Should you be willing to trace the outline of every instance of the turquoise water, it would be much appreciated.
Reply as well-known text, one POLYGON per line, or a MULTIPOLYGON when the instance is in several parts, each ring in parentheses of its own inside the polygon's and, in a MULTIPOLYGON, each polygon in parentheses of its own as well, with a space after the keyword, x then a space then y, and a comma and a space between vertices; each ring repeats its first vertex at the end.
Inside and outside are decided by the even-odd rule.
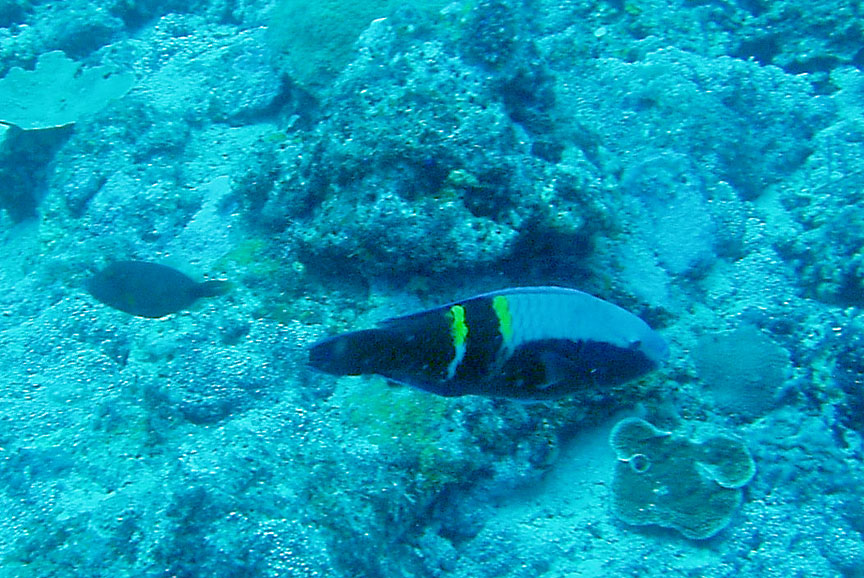
POLYGON ((864 95, 864 14, 857 2, 633 0, 619 1, 296 2, 287 0, 10 1, 0 1, 0 529, 0 577, 483 577, 708 576, 864 577, 864 95), (306 348, 327 335, 370 327, 384 319, 500 288, 555 284, 592 293, 641 317, 669 342, 671 356, 658 371, 620 386, 583 388, 558 400, 529 403, 479 396, 445 398, 371 376, 337 377, 309 371, 306 348), (130 260, 166 264, 197 281, 227 280, 231 292, 180 304, 165 317, 143 318, 109 307, 87 293, 87 280, 112 263, 130 260))

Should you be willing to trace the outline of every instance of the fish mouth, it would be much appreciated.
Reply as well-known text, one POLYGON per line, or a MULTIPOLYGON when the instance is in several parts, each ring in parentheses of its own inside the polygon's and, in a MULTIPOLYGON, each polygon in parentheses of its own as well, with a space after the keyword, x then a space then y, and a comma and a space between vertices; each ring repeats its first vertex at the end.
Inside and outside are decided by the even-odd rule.
POLYGON ((658 334, 653 332, 643 340, 641 348, 642 352, 658 367, 668 360, 670 353, 670 349, 666 341, 658 334))

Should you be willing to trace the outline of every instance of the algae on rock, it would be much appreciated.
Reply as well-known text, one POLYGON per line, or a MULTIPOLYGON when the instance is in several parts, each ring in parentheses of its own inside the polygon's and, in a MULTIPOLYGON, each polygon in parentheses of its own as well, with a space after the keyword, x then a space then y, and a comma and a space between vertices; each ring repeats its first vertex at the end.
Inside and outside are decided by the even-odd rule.
POLYGON ((298 82, 308 88, 323 86, 339 73, 352 59, 353 44, 373 20, 390 17, 396 10, 406 6, 425 13, 439 10, 448 4, 449 0, 413 0, 409 2, 398 2, 394 0, 370 0, 359 2, 340 0, 322 0, 315 2, 292 0, 279 0, 270 14, 269 28, 273 45, 284 55, 289 74, 298 82))

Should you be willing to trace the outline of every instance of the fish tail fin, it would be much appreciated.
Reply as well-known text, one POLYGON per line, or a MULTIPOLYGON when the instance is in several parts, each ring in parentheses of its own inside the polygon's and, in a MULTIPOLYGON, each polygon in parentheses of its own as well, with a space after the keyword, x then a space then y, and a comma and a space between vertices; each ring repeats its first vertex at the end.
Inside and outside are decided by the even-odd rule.
POLYGON ((232 289, 232 285, 230 282, 222 280, 212 280, 197 284, 197 297, 212 297, 224 295, 232 289))
POLYGON ((335 375, 359 375, 367 373, 375 373, 380 370, 381 356, 389 350, 388 337, 387 332, 380 329, 368 329, 333 336, 322 340, 312 345, 308 350, 309 354, 308 364, 316 370, 335 375))

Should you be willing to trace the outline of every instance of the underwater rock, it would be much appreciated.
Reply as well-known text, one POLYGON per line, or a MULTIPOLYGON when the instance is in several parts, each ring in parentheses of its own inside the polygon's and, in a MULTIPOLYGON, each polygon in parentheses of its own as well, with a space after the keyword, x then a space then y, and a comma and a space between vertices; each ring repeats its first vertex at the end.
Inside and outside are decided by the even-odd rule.
POLYGON ((864 435, 864 323, 858 322, 852 322, 843 328, 843 341, 837 346, 838 350, 834 365, 833 376, 838 387, 843 391, 845 399, 836 403, 838 418, 843 425, 864 435))
MULTIPOLYGON (((506 104, 495 83, 468 64, 445 42, 408 35, 389 19, 370 26, 360 39, 364 47, 329 90, 327 115, 313 130, 278 154, 279 174, 268 177, 275 185, 256 202, 261 211, 251 219, 284 229, 296 246, 298 258, 320 274, 359 277, 428 276, 468 268, 498 267, 504 259, 512 259, 510 268, 555 269, 572 279, 574 268, 583 268, 595 233, 607 227, 611 212, 602 193, 596 168, 577 152, 556 165, 532 154, 532 135, 511 118, 513 108, 506 104)), ((553 272, 542 278, 564 281, 553 272)))
POLYGON ((687 275, 711 265, 716 258, 715 249, 717 228, 704 197, 706 193, 698 172, 685 155, 668 152, 664 152, 632 164, 624 172, 621 179, 622 187, 629 195, 640 199, 646 213, 646 234, 659 260, 668 272, 675 276, 687 275))
POLYGON ((812 97, 812 87, 803 76, 786 75, 778 68, 730 58, 714 58, 671 47, 651 52, 633 62, 613 58, 595 59, 592 70, 581 70, 565 83, 559 83, 558 100, 560 107, 572 110, 571 117, 577 119, 586 132, 595 132, 611 153, 602 157, 627 164, 639 162, 666 150, 685 155, 702 176, 710 197, 711 184, 720 178, 731 185, 743 200, 758 198, 771 184, 781 181, 811 154, 810 137, 826 123, 827 102, 812 97))
POLYGON ((43 130, 23 130, 11 124, 4 128, 5 142, 0 142, 0 180, 3 184, 0 194, 0 209, 5 209, 14 222, 21 222, 36 217, 38 208, 45 194, 44 183, 51 161, 72 133, 72 127, 68 126, 43 130))
POLYGON ((660 430, 644 420, 637 418, 627 418, 617 423, 610 434, 610 443, 618 457, 612 485, 612 508, 615 515, 624 522, 634 525, 655 525, 675 529, 688 538, 699 540, 712 537, 726 527, 741 501, 741 489, 755 476, 755 464, 748 450, 741 441, 727 436, 714 436, 698 442, 660 430))
POLYGON ((319 88, 324 86, 352 60, 356 42, 363 30, 375 20, 392 16, 399 4, 403 4, 422 12, 433 13, 449 3, 444 0, 415 0, 403 3, 394 3, 383 0, 369 0, 365 2, 354 2, 343 0, 323 0, 313 3, 294 0, 279 0, 270 11, 268 28, 271 32, 271 42, 278 51, 282 53, 288 71, 296 81, 307 87, 319 88))
POLYGON ((840 120, 814 136, 814 152, 784 186, 781 198, 793 221, 789 231, 778 240, 783 257, 795 264, 798 282, 810 296, 827 303, 847 307, 861 307, 864 303, 864 201, 861 187, 864 158, 864 124, 861 117, 860 94, 864 93, 864 75, 857 73, 850 75, 833 75, 842 89, 836 95, 840 110, 840 120))

